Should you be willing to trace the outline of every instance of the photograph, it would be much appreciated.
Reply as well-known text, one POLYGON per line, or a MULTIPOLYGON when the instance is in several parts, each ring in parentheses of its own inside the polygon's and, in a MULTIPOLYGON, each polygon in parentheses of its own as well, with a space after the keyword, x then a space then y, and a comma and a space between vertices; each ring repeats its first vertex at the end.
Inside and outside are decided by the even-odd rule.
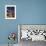
POLYGON ((46 25, 42 24, 44 25, 36 24, 18 24, 18 41, 20 44, 18 45, 23 46, 27 46, 25 45, 31 46, 33 44, 31 43, 37 42, 37 43, 41 42, 39 43, 44 42, 46 41, 46 25))
POLYGON ((16 5, 5 5, 5 19, 16 19, 16 5))

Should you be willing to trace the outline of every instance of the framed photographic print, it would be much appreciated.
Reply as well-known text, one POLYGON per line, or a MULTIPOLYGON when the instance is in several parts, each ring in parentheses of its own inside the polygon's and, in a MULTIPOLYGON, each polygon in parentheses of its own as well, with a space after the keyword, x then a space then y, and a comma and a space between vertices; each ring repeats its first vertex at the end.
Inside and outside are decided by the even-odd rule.
POLYGON ((37 41, 46 41, 46 24, 18 24, 18 42, 19 42, 26 40, 37 41))
POLYGON ((16 19, 16 5, 5 5, 5 19, 16 19))

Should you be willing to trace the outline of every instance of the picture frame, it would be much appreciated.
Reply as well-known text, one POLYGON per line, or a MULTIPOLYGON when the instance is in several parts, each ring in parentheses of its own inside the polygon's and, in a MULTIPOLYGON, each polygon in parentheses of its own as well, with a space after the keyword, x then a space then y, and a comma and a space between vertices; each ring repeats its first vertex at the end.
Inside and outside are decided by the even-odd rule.
POLYGON ((46 24, 18 24, 18 43, 20 43, 22 40, 31 40, 31 41, 46 41, 46 24), (27 38, 24 37, 27 36, 27 38), (26 32, 24 32, 25 30, 26 32), (27 32, 28 29, 28 32, 27 32), (23 33, 22 32, 23 32, 23 33), (25 33, 25 34, 24 33, 25 33), (24 35, 23 35, 24 34, 24 35))
POLYGON ((5 19, 16 19, 16 5, 5 5, 5 19))

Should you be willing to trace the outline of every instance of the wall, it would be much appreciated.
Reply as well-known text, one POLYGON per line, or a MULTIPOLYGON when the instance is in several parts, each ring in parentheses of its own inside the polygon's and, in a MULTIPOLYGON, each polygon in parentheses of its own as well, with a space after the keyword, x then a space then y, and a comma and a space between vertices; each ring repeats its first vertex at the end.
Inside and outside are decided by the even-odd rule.
MULTIPOLYGON (((9 32, 16 32, 17 35, 18 30, 17 29, 17 25, 20 24, 46 24, 46 0, 2 0, 4 1, 0 0, 0 44, 7 44, 8 42, 7 35, 8 37, 9 32), (5 17, 5 5, 7 5, 8 4, 13 4, 11 5, 15 4, 16 6, 16 16, 17 16, 16 20, 6 20, 5 17)), ((16 42, 17 44, 17 41, 16 42)))

